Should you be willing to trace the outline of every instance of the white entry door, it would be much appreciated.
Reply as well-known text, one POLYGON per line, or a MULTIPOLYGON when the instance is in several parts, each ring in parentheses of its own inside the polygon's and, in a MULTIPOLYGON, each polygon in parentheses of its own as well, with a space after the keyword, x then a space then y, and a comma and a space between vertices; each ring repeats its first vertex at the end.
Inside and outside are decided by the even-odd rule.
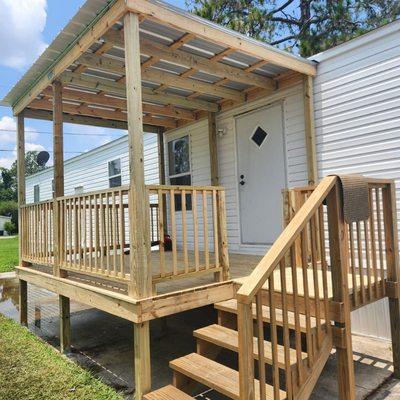
POLYGON ((286 187, 285 155, 283 136, 282 113, 282 104, 278 104, 236 117, 237 152, 238 158, 238 172, 237 180, 239 189, 241 234, 241 244, 262 245, 271 245, 280 233, 282 228, 282 205, 281 190, 286 187))

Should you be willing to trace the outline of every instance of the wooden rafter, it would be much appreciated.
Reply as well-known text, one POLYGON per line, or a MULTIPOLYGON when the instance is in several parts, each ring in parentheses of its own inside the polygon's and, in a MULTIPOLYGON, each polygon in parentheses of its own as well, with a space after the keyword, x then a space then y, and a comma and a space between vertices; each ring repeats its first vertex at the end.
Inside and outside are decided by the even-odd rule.
MULTIPOLYGON (((99 90, 107 93, 120 95, 126 97, 126 88, 124 84, 107 79, 86 75, 81 75, 69 72, 66 72, 60 77, 65 86, 76 86, 82 88, 93 90, 99 90)), ((151 88, 143 88, 142 91, 143 101, 178 106, 191 109, 196 109, 215 112, 219 110, 219 106, 217 104, 202 100, 190 100, 182 96, 171 94, 161 94, 155 93, 151 88)))
MULTIPOLYGON (((63 98, 66 100, 70 100, 89 105, 99 105, 114 108, 118 110, 127 110, 127 103, 125 99, 109 96, 103 93, 89 93, 66 88, 63 89, 63 98)), ((192 121, 196 119, 194 112, 187 110, 181 109, 171 106, 162 106, 153 104, 143 103, 143 109, 144 113, 192 121)), ((47 89, 42 93, 47 97, 51 97, 51 90, 47 89)))

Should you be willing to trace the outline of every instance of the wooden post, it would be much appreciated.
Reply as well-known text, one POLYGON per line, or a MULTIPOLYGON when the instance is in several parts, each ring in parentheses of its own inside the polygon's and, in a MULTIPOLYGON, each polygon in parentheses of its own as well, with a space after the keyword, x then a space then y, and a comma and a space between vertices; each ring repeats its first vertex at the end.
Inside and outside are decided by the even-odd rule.
POLYGON ((335 329, 343 331, 345 340, 343 346, 337 348, 338 370, 339 399, 344 400, 355 400, 355 383, 350 316, 350 304, 348 284, 349 262, 348 237, 347 226, 344 221, 343 210, 341 195, 341 189, 338 182, 327 197, 329 236, 330 253, 332 276, 333 301, 339 302, 343 304, 343 312, 344 322, 335 322, 335 329))
MULTIPOLYGON (((54 168, 54 193, 53 206, 54 230, 53 234, 54 240, 54 261, 53 274, 58 277, 65 277, 66 273, 60 270, 60 266, 61 262, 60 251, 62 247, 61 241, 63 240, 61 227, 59 222, 60 218, 57 197, 64 196, 64 168, 63 145, 63 117, 62 94, 62 85, 60 81, 53 81, 53 146, 54 168)), ((70 325, 70 299, 60 295, 59 298, 60 324, 60 350, 62 353, 70 351, 71 342, 70 325)))
MULTIPOLYGON (((396 190, 394 180, 392 183, 383 189, 383 205, 384 219, 386 252, 387 272, 387 280, 390 282, 396 282, 398 285, 399 277, 399 256, 398 233, 397 222, 396 199, 396 190)), ((400 377, 400 338, 399 334, 400 326, 400 300, 398 295, 394 298, 389 297, 389 305, 392 343, 392 347, 394 371, 394 375, 398 380, 400 377)))
POLYGON ((208 112, 208 121, 209 143, 210 163, 211 185, 214 186, 218 186, 219 184, 218 160, 217 143, 216 120, 216 113, 212 112, 208 112))
POLYGON ((304 97, 304 107, 305 129, 306 148, 307 154, 307 159, 308 181, 309 184, 316 184, 318 180, 317 163, 316 152, 315 129, 314 119, 313 88, 313 77, 304 75, 304 85, 303 89, 304 97))
MULTIPOLYGON (((160 127, 158 134, 158 153, 159 175, 159 181, 161 185, 166 185, 165 157, 165 153, 164 132, 164 128, 160 127)), ((168 223, 167 214, 166 199, 166 195, 162 195, 162 199, 158 200, 163 202, 163 208, 162 206, 163 213, 164 233, 168 233, 168 223)), ((162 233, 160 231, 160 236, 162 233)))
MULTIPOLYGON (((21 212, 21 208, 26 202, 26 193, 25 170, 25 132, 24 115, 22 111, 17 117, 17 151, 18 197, 19 212, 18 216, 19 220, 19 265, 26 267, 30 264, 22 260, 22 247, 26 238, 23 231, 24 228, 22 224, 21 212)), ((20 324, 27 326, 27 282, 19 279, 19 304, 20 324)))
POLYGON ((219 245, 220 265, 222 269, 222 274, 220 274, 219 279, 221 281, 229 280, 230 274, 229 258, 228 243, 227 226, 226 221, 226 213, 225 190, 219 190, 217 194, 218 208, 217 206, 218 218, 218 224, 219 230, 218 234, 219 238, 219 245))
MULTIPOLYGON (((130 272, 131 280, 129 286, 129 295, 139 299, 152 295, 152 276, 150 266, 150 238, 148 222, 148 211, 147 207, 148 201, 144 178, 143 126, 142 107, 141 78, 139 28, 139 19, 137 14, 129 12, 124 17, 125 60, 126 76, 129 142, 130 177, 129 204, 130 252, 130 272)), ((135 375, 135 399, 139 400, 151 390, 150 339, 149 321, 141 324, 134 324, 135 375)))

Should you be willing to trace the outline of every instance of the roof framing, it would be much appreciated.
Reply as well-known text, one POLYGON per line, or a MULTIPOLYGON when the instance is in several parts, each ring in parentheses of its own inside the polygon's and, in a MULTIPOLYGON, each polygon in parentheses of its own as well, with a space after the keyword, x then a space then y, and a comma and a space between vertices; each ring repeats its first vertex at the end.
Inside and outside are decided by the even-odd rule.
POLYGON ((140 34, 143 111, 143 123, 172 129, 194 121, 205 116, 210 112, 215 112, 275 91, 282 82, 288 82, 287 76, 304 74, 311 76, 315 74, 315 66, 307 60, 296 57, 192 15, 162 3, 148 0, 111 0, 104 9, 37 80, 30 85, 28 90, 16 100, 13 106, 14 115, 26 110, 36 117, 43 114, 47 118, 52 109, 53 95, 50 85, 56 78, 63 82, 63 115, 76 116, 82 120, 98 123, 102 120, 111 121, 111 126, 125 126, 127 114, 124 49, 124 30, 121 21, 124 15, 129 12, 139 14, 139 21, 146 24, 140 34), (156 32, 164 29, 171 37, 156 32), (152 26, 155 31, 150 32, 152 26))

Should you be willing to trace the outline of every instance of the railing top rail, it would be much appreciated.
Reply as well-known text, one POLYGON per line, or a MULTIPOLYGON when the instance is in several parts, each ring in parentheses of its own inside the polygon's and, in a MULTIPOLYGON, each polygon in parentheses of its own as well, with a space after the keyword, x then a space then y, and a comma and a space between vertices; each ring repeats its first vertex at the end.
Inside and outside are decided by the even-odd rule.
POLYGON ((125 186, 121 186, 113 188, 108 188, 101 190, 94 191, 81 193, 79 194, 75 194, 58 197, 57 196, 57 200, 62 200, 76 198, 80 198, 97 195, 104 194, 114 193, 122 191, 123 192, 129 191, 129 185, 123 185, 125 186))
POLYGON ((175 190, 182 191, 180 190, 191 191, 197 190, 199 191, 203 190, 210 191, 224 191, 225 189, 224 187, 220 186, 197 186, 175 185, 146 185, 146 188, 151 191, 160 190, 175 190))
POLYGON ((295 241, 302 230, 317 210, 336 183, 338 178, 335 176, 328 176, 322 180, 301 208, 274 243, 270 249, 245 281, 237 293, 237 299, 244 303, 250 303, 253 299, 256 293, 263 285, 272 273, 279 262, 295 241))
POLYGON ((42 205, 47 204, 52 204, 54 200, 52 199, 48 200, 44 200, 39 202, 34 202, 20 205, 20 208, 28 208, 34 206, 42 205))

